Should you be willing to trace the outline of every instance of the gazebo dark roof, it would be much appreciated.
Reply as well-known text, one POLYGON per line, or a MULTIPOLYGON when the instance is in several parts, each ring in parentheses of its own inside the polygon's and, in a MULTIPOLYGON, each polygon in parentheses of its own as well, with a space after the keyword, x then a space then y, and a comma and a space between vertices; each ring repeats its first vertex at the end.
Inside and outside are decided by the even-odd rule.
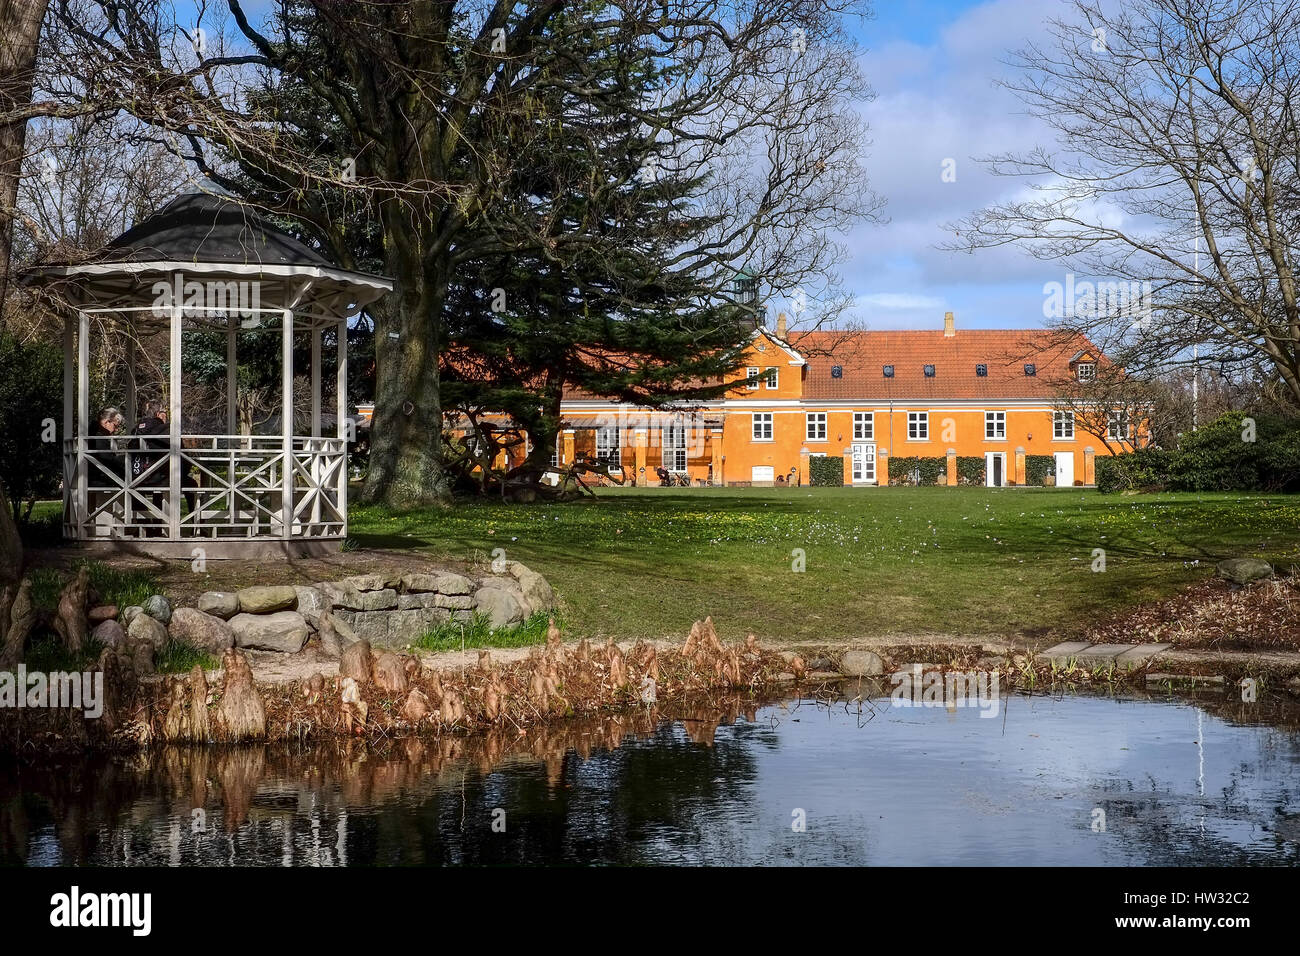
POLYGON ((301 242, 275 227, 255 209, 228 197, 203 193, 188 193, 180 196, 109 243, 96 259, 103 261, 158 261, 311 266, 335 268, 331 262, 301 242))

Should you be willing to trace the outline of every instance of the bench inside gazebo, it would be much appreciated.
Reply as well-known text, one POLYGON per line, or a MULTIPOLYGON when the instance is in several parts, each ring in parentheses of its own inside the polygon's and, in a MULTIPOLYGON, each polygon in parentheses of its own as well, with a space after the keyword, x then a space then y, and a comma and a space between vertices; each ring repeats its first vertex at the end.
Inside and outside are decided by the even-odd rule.
POLYGON ((65 308, 63 437, 65 537, 88 546, 138 550, 160 556, 250 557, 272 553, 304 554, 336 550, 347 535, 348 442, 351 436, 346 383, 348 318, 393 288, 386 278, 340 269, 245 205, 223 195, 184 194, 116 239, 91 260, 40 266, 28 272, 23 281, 49 289, 65 308), (240 335, 279 331, 280 377, 278 416, 266 415, 275 432, 255 434, 238 421, 240 335), (184 339, 198 330, 225 341, 225 408, 185 409, 184 339), (141 416, 108 435, 98 426, 100 410, 91 406, 92 334, 112 334, 123 352, 121 404, 125 416, 141 416), (310 410, 305 425, 295 425, 294 362, 295 335, 310 339, 310 410), (167 375, 148 418, 136 399, 141 359, 167 375), (333 414, 322 415, 322 355, 326 337, 333 339, 333 414), (143 435, 131 430, 141 420, 149 423, 143 435))

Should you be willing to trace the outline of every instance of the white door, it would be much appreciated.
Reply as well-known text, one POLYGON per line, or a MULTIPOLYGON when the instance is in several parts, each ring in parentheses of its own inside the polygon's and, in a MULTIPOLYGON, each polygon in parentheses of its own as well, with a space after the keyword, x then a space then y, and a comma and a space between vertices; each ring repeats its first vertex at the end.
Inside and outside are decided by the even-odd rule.
POLYGON ((752 466, 751 482, 756 484, 761 482, 774 483, 774 466, 752 466))
POLYGON ((993 487, 1000 487, 1005 485, 1005 453, 990 452, 986 454, 986 486, 993 487))
POLYGON ((1074 482, 1074 452, 1054 452, 1056 475, 1056 486, 1061 487, 1072 487, 1074 482))
POLYGON ((857 483, 874 483, 876 479, 875 468, 875 445, 871 443, 853 443, 852 448, 852 482, 857 483))

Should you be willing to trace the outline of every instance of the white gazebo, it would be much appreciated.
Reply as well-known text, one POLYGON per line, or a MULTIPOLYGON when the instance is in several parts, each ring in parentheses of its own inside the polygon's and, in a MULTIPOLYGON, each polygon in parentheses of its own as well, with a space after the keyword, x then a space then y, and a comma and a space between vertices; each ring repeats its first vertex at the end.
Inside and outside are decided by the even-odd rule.
POLYGON ((299 554, 337 549, 347 533, 348 440, 355 440, 347 407, 346 360, 348 318, 393 288, 390 279, 337 268, 313 250, 270 224, 252 209, 227 197, 197 193, 181 196, 110 243, 102 253, 87 261, 37 267, 24 281, 50 289, 69 307, 64 328, 64 383, 63 436, 65 537, 89 546, 136 549, 158 556, 242 557, 277 552, 299 554), (237 410, 240 333, 275 330, 280 332, 280 413, 272 434, 240 433, 237 410), (99 411, 90 406, 91 336, 98 327, 118 330, 126 346, 122 407, 127 427, 109 438, 91 436, 99 411), (183 403, 183 339, 196 330, 225 333, 225 409, 204 408, 187 415, 183 403), (153 423, 158 434, 143 437, 129 432, 137 420, 137 361, 144 355, 166 372, 164 422, 153 423), (294 429, 294 333, 310 337, 310 427, 294 429), (322 336, 335 333, 334 409, 328 435, 322 434, 322 336), (192 432, 185 426, 200 417, 218 425, 192 432))

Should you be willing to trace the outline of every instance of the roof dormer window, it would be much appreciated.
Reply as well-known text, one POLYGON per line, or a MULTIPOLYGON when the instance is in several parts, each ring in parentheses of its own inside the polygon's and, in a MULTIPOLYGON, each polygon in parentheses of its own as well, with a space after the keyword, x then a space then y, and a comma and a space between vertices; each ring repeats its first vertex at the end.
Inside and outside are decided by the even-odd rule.
POLYGON ((1024 363, 1024 374, 1029 377, 1033 377, 1036 376, 1036 364, 1032 363, 1024 363))
POLYGON ((1096 368, 1095 363, 1089 362, 1080 362, 1076 368, 1076 377, 1079 382, 1089 382, 1095 380, 1096 368))
POLYGON ((843 374, 843 369, 841 365, 835 365, 831 367, 831 377, 837 379, 842 378, 843 374))
POLYGON ((923 366, 923 372, 926 378, 931 378, 935 377, 935 365, 931 364, 927 364, 923 366))
POLYGON ((983 363, 980 363, 975 365, 975 374, 979 377, 987 377, 987 365, 983 363))
POLYGON ((882 374, 884 378, 894 378, 894 367, 892 364, 882 365, 882 374))

